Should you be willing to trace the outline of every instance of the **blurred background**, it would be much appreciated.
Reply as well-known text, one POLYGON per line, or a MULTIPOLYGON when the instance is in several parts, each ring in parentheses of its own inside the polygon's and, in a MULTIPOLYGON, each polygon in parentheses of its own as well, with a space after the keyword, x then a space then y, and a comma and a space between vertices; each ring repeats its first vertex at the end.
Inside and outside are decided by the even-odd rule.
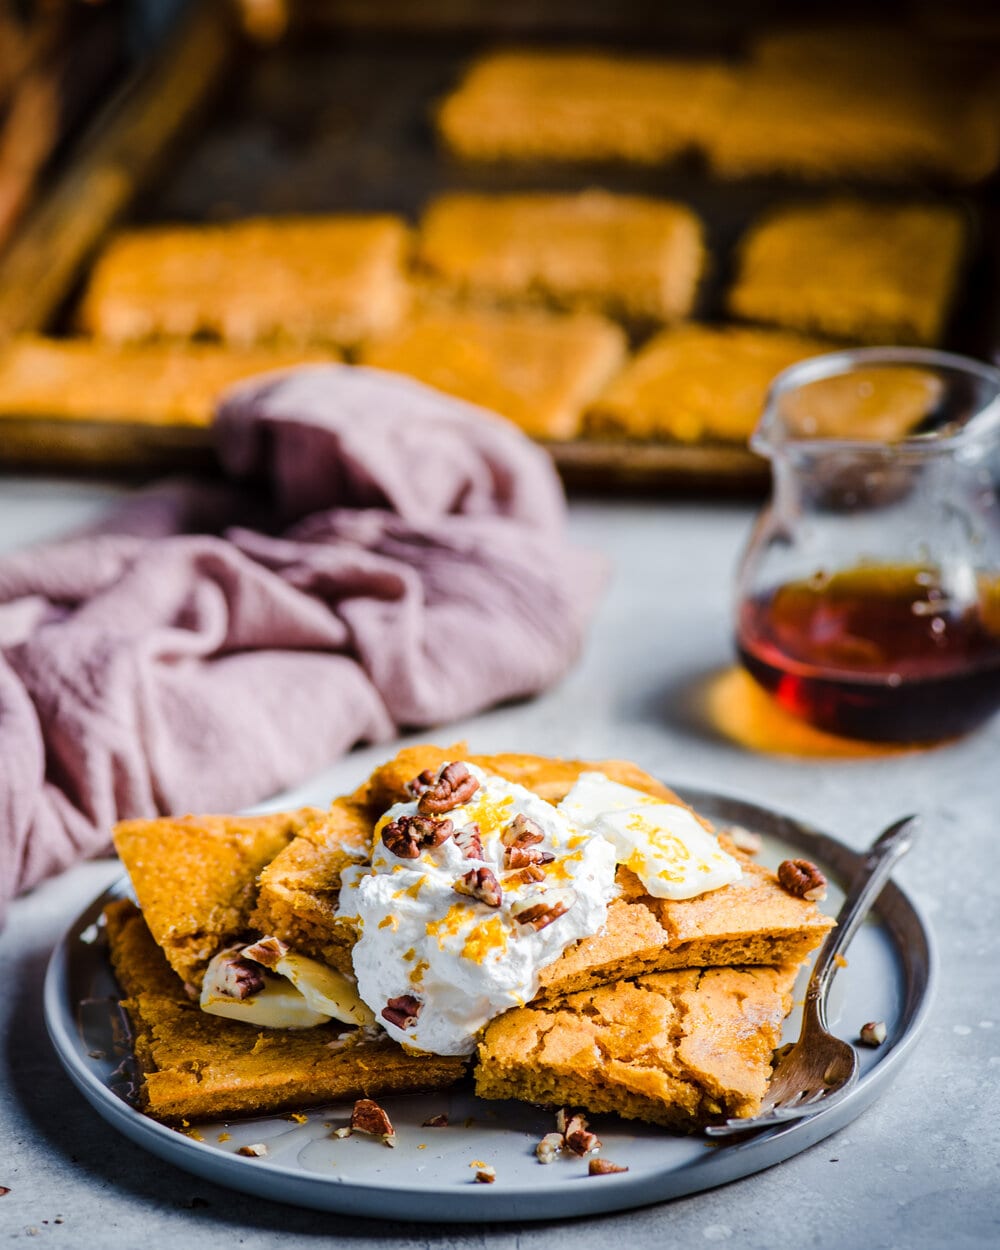
MULTIPOLYGON (((771 376, 793 360, 841 345, 912 342, 994 359, 1000 350, 1000 209, 1000 12, 994 3, 716 3, 694 6, 573 0, 228 0, 0 0, 0 465, 127 472, 213 463, 208 430, 214 394, 236 377, 305 359, 347 358, 398 369, 504 413, 548 446, 568 483, 614 489, 759 490, 766 474, 746 445, 771 376), (348 334, 318 313, 295 335, 207 309, 222 287, 243 294, 257 276, 279 301, 311 307, 338 264, 320 240, 225 236, 225 226, 261 216, 272 224, 297 215, 398 217, 409 231, 391 277, 407 288, 398 310, 348 334), (191 230, 145 238, 146 251, 115 252, 123 236, 170 224, 191 230), (541 217, 501 196, 562 195, 541 217), (584 289, 551 277, 558 268, 600 270, 584 289), (456 216, 430 210, 458 192, 477 197, 456 216), (671 298, 638 300, 637 289, 668 289, 671 298), (190 311, 177 314, 179 270, 190 311), (469 238, 482 235, 484 256, 469 253, 469 238)), ((386 267, 350 278, 370 308, 385 306, 386 267)))

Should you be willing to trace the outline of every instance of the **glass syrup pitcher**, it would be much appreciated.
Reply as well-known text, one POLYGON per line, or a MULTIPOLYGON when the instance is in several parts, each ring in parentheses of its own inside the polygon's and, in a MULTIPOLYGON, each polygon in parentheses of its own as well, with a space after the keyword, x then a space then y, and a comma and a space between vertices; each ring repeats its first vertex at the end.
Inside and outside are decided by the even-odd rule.
POLYGON ((799 363, 777 377, 750 446, 772 462, 773 496, 755 526, 738 572, 736 642, 744 668, 788 711, 826 730, 871 740, 920 742, 955 736, 976 727, 1000 707, 1000 506, 997 492, 1000 440, 1000 370, 959 356, 918 349, 875 349, 838 352, 799 363))

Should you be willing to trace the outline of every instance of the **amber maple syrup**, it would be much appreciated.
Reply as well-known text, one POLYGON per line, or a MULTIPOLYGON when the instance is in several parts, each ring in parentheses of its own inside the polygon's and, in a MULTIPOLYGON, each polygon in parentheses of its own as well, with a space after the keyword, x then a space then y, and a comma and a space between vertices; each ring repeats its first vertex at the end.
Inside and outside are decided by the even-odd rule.
POLYGON ((984 721, 1000 706, 1000 581, 979 579, 978 594, 969 595, 960 607, 950 600, 935 571, 917 566, 867 566, 790 583, 740 604, 736 641, 742 662, 751 675, 789 711, 828 730, 849 736, 886 741, 929 741, 962 734, 984 721))

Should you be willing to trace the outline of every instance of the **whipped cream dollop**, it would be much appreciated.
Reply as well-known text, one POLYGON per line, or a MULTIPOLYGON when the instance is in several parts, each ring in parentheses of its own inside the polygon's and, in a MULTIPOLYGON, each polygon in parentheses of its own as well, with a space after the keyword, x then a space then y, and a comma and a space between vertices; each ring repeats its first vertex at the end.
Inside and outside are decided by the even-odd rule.
POLYGON ((632 870, 651 896, 675 900, 687 899, 738 881, 742 873, 738 861, 720 847, 716 837, 707 830, 686 807, 665 801, 607 778, 602 772, 582 773, 557 810, 580 829, 599 835, 614 846, 617 862, 632 870))
POLYGON ((463 1055, 473 1051, 477 1032, 494 1016, 529 1001, 538 990, 538 973, 578 939, 596 934, 605 924, 608 904, 615 893, 615 849, 606 837, 573 824, 567 815, 522 786, 456 761, 418 780, 417 788, 433 792, 393 806, 376 825, 370 865, 347 868, 342 877, 339 916, 352 922, 360 933, 352 955, 360 994, 391 1037, 413 1049, 445 1055, 463 1055), (451 795, 436 803, 433 791, 451 787, 451 795))

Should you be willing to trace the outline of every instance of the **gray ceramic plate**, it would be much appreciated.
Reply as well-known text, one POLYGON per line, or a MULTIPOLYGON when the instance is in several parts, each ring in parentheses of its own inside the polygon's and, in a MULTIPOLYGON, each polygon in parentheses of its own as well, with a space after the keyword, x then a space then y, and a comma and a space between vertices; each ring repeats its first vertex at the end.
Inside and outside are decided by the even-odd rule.
MULTIPOLYGON (((607 1117, 592 1117, 606 1157, 629 1168, 627 1173, 588 1177, 586 1160, 561 1158, 544 1167, 534 1157, 535 1142, 553 1127, 551 1114, 522 1103, 483 1103, 467 1092, 384 1099, 399 1138, 395 1151, 365 1137, 333 1138, 330 1128, 347 1122, 350 1108, 344 1104, 309 1112, 301 1123, 287 1117, 199 1125, 196 1133, 174 1131, 138 1113, 125 1099, 115 989, 97 920, 107 900, 127 891, 124 883, 98 898, 76 921, 53 954, 45 983, 45 1012, 50 1035, 67 1073, 102 1117, 136 1143, 181 1168, 222 1185, 301 1206, 376 1217, 446 1222, 553 1219, 627 1208, 697 1192, 764 1169, 812 1145, 852 1120, 887 1086, 910 1051, 929 1009, 935 959, 928 927, 906 895, 891 882, 851 946, 848 965, 834 983, 831 1005, 832 1028, 851 1041, 864 1021, 886 1020, 889 1037, 879 1049, 861 1051, 861 1081, 848 1097, 806 1119, 741 1140, 717 1144, 607 1117), (496 1167, 496 1184, 483 1186, 473 1180, 476 1160, 496 1167), (242 1144, 267 1143, 266 1158, 246 1158, 235 1153, 242 1144), (422 1128, 423 1120, 441 1111, 449 1114, 450 1128, 422 1128)), ((847 881, 861 857, 831 837, 765 808, 708 793, 682 788, 684 796, 720 827, 737 823, 765 836, 761 860, 773 866, 794 851, 819 863, 834 883, 847 881)), ((785 1041, 798 1034, 798 1012, 789 1019, 785 1041)), ((834 887, 825 906, 835 912, 842 894, 834 887)))

